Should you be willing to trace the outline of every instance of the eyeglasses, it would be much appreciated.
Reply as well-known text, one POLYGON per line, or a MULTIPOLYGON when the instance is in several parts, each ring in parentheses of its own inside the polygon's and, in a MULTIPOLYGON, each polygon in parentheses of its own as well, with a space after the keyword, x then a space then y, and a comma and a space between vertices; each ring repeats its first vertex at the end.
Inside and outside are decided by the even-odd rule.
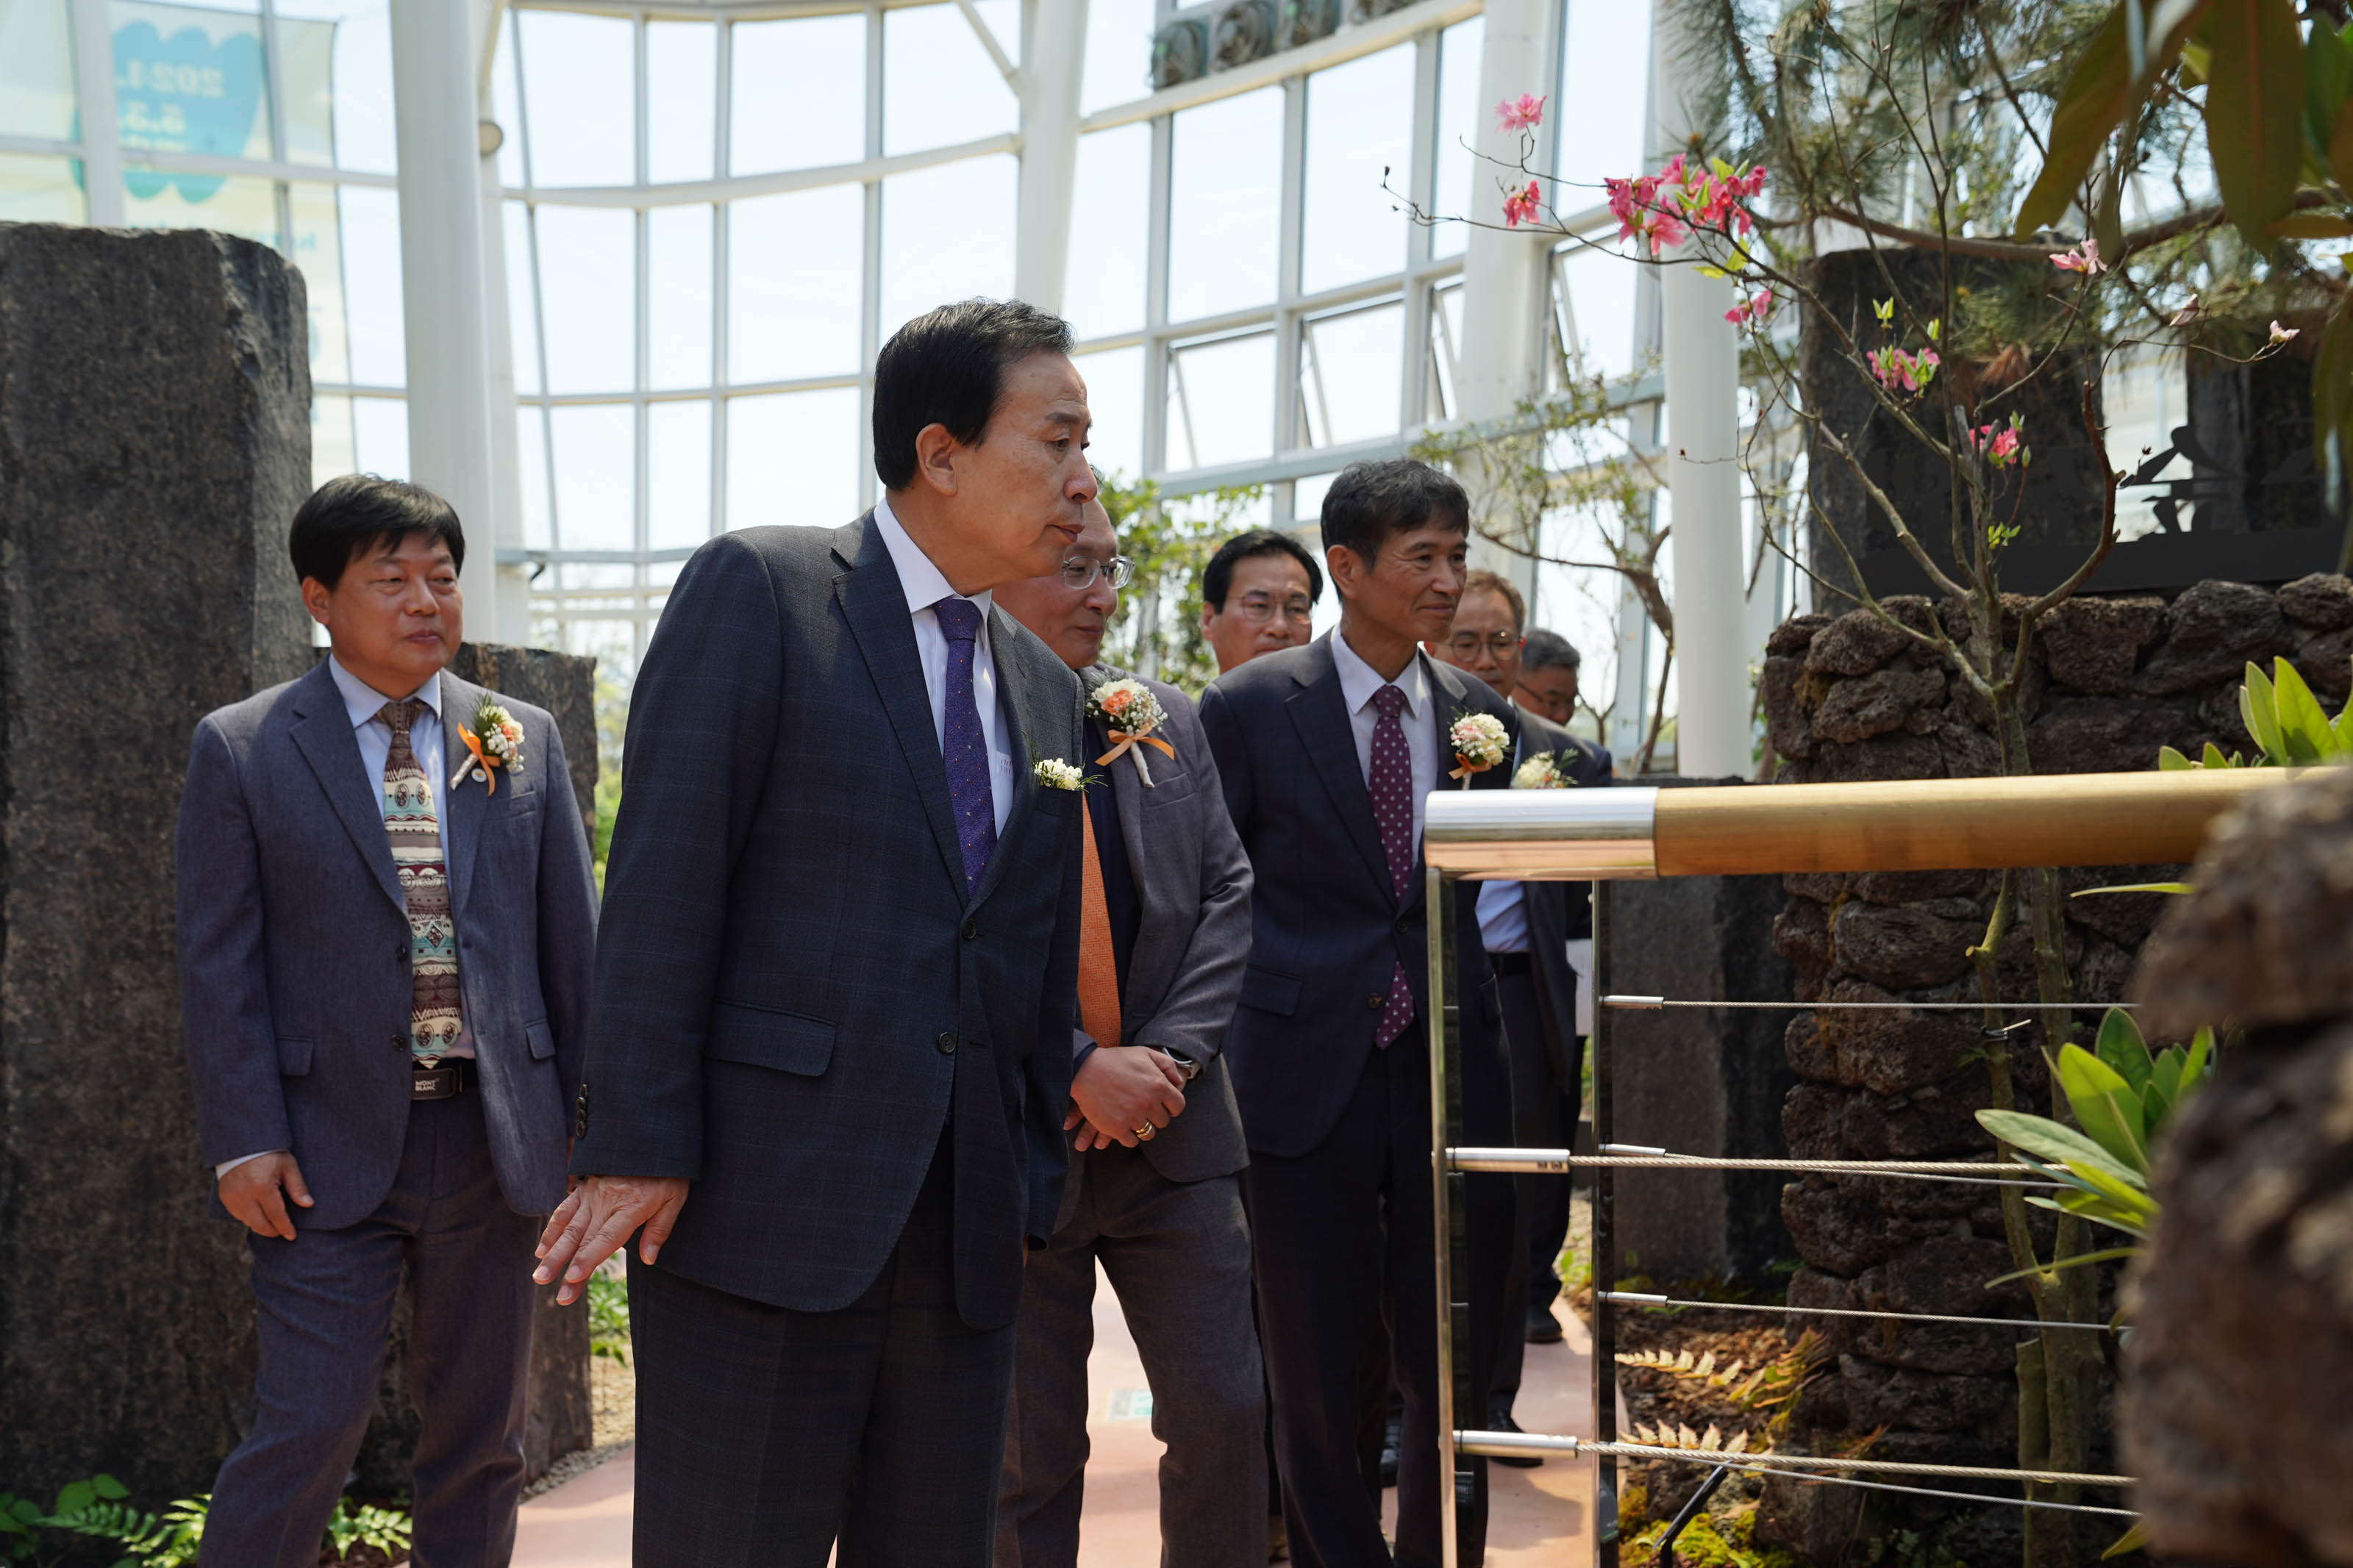
POLYGON ((1307 624, 1312 622, 1312 604, 1304 595, 1294 595, 1279 603, 1263 595, 1246 595, 1235 602, 1234 610, 1246 621, 1263 625, 1279 616, 1291 622, 1307 624))
POLYGON ((1099 574, 1107 574, 1110 585, 1114 591, 1123 588, 1133 579, 1134 564, 1132 558, 1116 555, 1106 560, 1085 556, 1071 556, 1062 561, 1060 572, 1065 585, 1074 591, 1082 592, 1093 586, 1099 574))
POLYGON ((1499 659, 1508 658, 1522 640, 1516 632, 1498 631, 1491 634, 1458 633, 1449 637, 1449 647, 1456 658, 1465 659, 1474 657, 1483 647, 1499 659))

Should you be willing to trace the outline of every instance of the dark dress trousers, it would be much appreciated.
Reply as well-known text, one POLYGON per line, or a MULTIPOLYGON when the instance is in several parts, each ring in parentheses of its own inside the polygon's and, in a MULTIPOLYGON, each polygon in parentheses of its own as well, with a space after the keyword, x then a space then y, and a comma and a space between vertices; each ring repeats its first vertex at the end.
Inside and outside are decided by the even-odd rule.
POLYGON ((1080 760, 1079 681, 1041 643, 998 611, 987 620, 1013 774, 1004 828, 968 891, 947 777, 905 592, 873 514, 836 530, 758 527, 711 541, 681 572, 636 682, 627 746, 627 790, 610 849, 574 1167, 576 1173, 689 1178, 692 1187, 656 1268, 630 1259, 638 1396, 638 1564, 822 1564, 838 1536, 841 1563, 984 1564, 988 1559, 1025 1247, 1045 1247, 1061 1198, 1079 928, 1081 796, 1036 780, 1029 759, 1080 760))
MULTIPOLYGON (((1128 757, 1094 766, 1110 747, 1100 720, 1088 722, 1089 792, 1119 978, 1121 1040, 1106 1044, 1149 1047, 1200 1065, 1181 1113, 1151 1141, 1075 1154, 1057 1230, 1049 1249, 1032 1258, 1024 1283, 1013 1403, 998 1523, 996 1568, 1071 1568, 1077 1563, 1090 1399, 1087 1374, 1098 1264, 1113 1282, 1152 1388, 1152 1431, 1167 1446, 1159 1470, 1163 1568, 1257 1568, 1266 1553, 1266 1472, 1260 1458, 1261 1368, 1250 1300, 1250 1254, 1238 1178, 1249 1157, 1222 1049, 1250 948, 1250 865, 1227 814, 1212 757, 1190 700, 1171 685, 1145 681, 1168 718, 1157 732, 1176 752, 1148 752, 1149 787, 1128 757)), ((1099 664, 1082 675, 1090 689, 1127 675, 1099 664)), ((1082 1058, 1098 1043, 1080 1031, 1074 1043, 1082 1058)))
MULTIPOLYGON (((1440 1562, 1437 1394, 1427 1039, 1427 903, 1419 858, 1402 900, 1395 893, 1328 637, 1240 666, 1205 691, 1200 711, 1233 820, 1253 865, 1253 945, 1227 1049, 1252 1158, 1244 1176, 1291 1552, 1308 1568, 1349 1568, 1387 1561, 1377 1491, 1367 1491, 1358 1454, 1366 1359, 1379 1329, 1384 1287, 1396 1305, 1390 1330, 1404 1413, 1396 1560, 1426 1568, 1440 1562), (1386 993, 1400 963, 1415 993, 1417 1021, 1386 1050, 1373 1046, 1386 993)), ((1496 991, 1476 923, 1474 889, 1456 898, 1463 1135, 1472 1144, 1509 1134, 1511 1114, 1496 991)), ((1468 1177, 1470 1343, 1457 1343, 1476 1388, 1486 1388, 1513 1230, 1509 1178, 1468 1177)), ((1516 734, 1514 711, 1480 682, 1430 662, 1436 741, 1440 785, 1451 765, 1445 730, 1465 712, 1491 713, 1516 734)), ((1477 1459, 1457 1518, 1463 1568, 1483 1559, 1486 1466, 1477 1459)), ((1472 788, 1506 788, 1509 767, 1472 775, 1472 788)))
MULTIPOLYGON (((195 733, 175 842, 181 989, 206 1182, 216 1163, 277 1149, 292 1152, 315 1205, 288 1205, 298 1238, 249 1237, 259 1342, 257 1420, 217 1476, 202 1552, 207 1565, 310 1567, 373 1410, 391 1312, 405 1264, 415 1293, 406 1377, 422 1422, 414 1463, 414 1562, 423 1568, 506 1563, 523 1468, 522 1443, 536 1220, 562 1200, 571 1094, 580 1071, 596 906, 588 847, 554 723, 543 710, 499 697, 524 730, 523 771, 499 773, 497 791, 433 779, 458 940, 463 1016, 476 1049, 476 1091, 412 1103, 410 927, 384 819, 344 700, 324 660, 310 675, 207 716, 195 733)), ((487 694, 444 673, 440 712, 448 737, 487 694)))
MULTIPOLYGON (((1523 1147, 1567 1148, 1573 1142, 1581 1100, 1581 1041, 1575 1029, 1577 979, 1567 955, 1569 940, 1591 936, 1590 882, 1536 881, 1523 884, 1528 942, 1525 964, 1499 964, 1499 985, 1513 1089, 1514 1144, 1523 1147)), ((1527 1321, 1548 1310, 1560 1288, 1555 1265, 1568 1228, 1570 1183, 1567 1176, 1514 1176, 1522 1245, 1514 1249, 1501 1321, 1492 1389, 1493 1405, 1508 1415, 1522 1382, 1527 1321)), ((1611 779, 1609 753, 1535 713, 1521 710, 1521 735, 1513 765, 1546 752, 1559 753, 1577 788, 1607 786, 1611 779)))

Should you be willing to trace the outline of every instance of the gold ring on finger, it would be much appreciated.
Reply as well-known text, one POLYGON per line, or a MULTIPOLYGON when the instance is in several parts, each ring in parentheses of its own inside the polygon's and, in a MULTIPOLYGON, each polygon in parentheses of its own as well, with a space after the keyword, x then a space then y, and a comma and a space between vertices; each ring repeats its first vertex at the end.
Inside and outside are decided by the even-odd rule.
POLYGON ((1134 1129, 1134 1133, 1140 1141, 1148 1142, 1156 1135, 1157 1128, 1149 1122, 1134 1129))

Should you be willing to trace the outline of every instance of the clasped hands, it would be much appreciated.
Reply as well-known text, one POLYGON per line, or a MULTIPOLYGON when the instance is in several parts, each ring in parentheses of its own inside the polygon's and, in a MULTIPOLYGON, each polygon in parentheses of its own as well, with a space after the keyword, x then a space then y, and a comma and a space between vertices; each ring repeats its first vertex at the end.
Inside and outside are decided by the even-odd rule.
POLYGON ((1103 1046, 1091 1052, 1076 1072, 1071 1090, 1071 1104, 1063 1124, 1065 1131, 1076 1130, 1073 1145, 1079 1152, 1117 1144, 1134 1148, 1139 1142, 1138 1130, 1149 1127, 1155 1134, 1185 1110, 1184 1073, 1167 1056, 1151 1047, 1103 1046))

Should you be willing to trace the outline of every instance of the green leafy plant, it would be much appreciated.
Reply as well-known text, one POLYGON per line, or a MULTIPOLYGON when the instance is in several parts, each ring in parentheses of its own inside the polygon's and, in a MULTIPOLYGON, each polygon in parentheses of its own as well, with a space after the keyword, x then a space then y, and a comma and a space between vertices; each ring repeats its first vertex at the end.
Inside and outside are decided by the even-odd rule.
POLYGON ((0 1492, 0 1562, 19 1563, 34 1562, 43 1551, 41 1537, 47 1531, 114 1542, 127 1551, 113 1568, 186 1568, 195 1562, 210 1496, 180 1500, 161 1517, 140 1511, 128 1503, 129 1490, 111 1476, 101 1473, 64 1486, 47 1511, 30 1499, 0 1492))
POLYGON ((626 1280, 600 1272, 592 1274, 588 1281, 587 1305, 593 1357, 607 1357, 625 1366, 630 1364, 631 1322, 626 1280))
POLYGON ((407 1512, 363 1503, 354 1508, 348 1498, 340 1500, 327 1524, 326 1542, 332 1546, 338 1561, 347 1560, 353 1546, 369 1546, 397 1561, 408 1552, 412 1531, 411 1517, 407 1512))
MULTIPOLYGON (((2031 1204, 2078 1216, 2142 1239, 2159 1208, 2148 1186, 2153 1142, 2181 1106, 2212 1074, 2214 1040, 2212 1028, 2201 1029, 2188 1047, 2174 1046, 2153 1054, 2131 1016, 2117 1008, 2106 1013, 2092 1052, 2072 1044, 2063 1046, 2051 1067, 2081 1130, 2055 1120, 2010 1110, 1979 1110, 1977 1120, 2022 1163, 2063 1186, 2056 1197, 2031 1196, 2031 1204)), ((2053 1267, 2064 1268, 2130 1256, 2138 1248, 2127 1247, 2062 1258, 2053 1267)), ((2024 1276, 2022 1271, 1989 1282, 1994 1285, 2024 1276)))
POLYGON ((2257 766, 2292 767, 2338 763, 2353 760, 2353 704, 2331 721, 2294 664, 2284 657, 2275 659, 2273 676, 2267 679, 2255 664, 2248 662, 2239 700, 2242 723, 2262 750, 2252 763, 2235 752, 2226 757, 2211 741, 2196 761, 2169 746, 2160 749, 2158 766, 2163 771, 2257 766))

